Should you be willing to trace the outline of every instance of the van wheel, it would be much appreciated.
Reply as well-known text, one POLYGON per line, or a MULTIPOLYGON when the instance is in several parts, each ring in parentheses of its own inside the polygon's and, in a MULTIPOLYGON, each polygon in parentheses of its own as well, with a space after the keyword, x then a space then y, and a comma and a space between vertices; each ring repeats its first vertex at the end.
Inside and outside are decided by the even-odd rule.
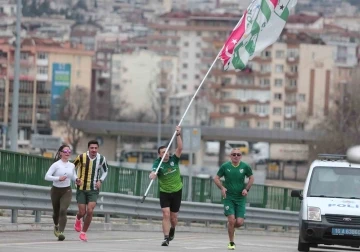
POLYGON ((310 247, 308 243, 304 243, 300 241, 300 237, 299 236, 298 245, 298 251, 303 252, 308 252, 310 251, 309 247, 310 247))

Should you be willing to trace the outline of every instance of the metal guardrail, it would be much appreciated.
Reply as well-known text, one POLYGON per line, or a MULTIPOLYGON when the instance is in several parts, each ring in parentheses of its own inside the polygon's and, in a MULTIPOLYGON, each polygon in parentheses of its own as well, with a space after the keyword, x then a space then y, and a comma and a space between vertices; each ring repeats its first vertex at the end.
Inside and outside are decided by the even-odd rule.
MULTIPOLYGON (((41 211, 48 211, 52 212, 52 206, 50 198, 50 188, 46 187, 23 184, 0 182, 0 209, 12 209, 11 223, 16 223, 18 210, 35 210, 35 222, 41 222, 41 211)), ((95 209, 96 214, 105 214, 105 223, 110 223, 110 215, 122 215, 128 217, 128 223, 131 224, 133 218, 156 219, 162 219, 162 215, 160 209, 159 200, 154 198, 147 198, 144 203, 141 203, 141 197, 121 194, 101 192, 99 196, 98 203, 95 209)), ((223 208, 222 204, 204 203, 183 201, 181 207, 178 217, 180 221, 186 221, 189 226, 191 222, 205 223, 207 227, 211 223, 221 223, 226 224, 227 220, 223 213, 223 208)), ((268 226, 280 226, 286 229, 290 227, 298 227, 298 212, 247 207, 247 210, 245 223, 260 225, 266 228, 268 226)), ((73 197, 68 212, 76 213, 78 208, 75 199, 75 190, 73 190, 73 197)))
MULTIPOLYGON (((39 156, 30 155, 9 151, 0 150, 0 182, 4 182, 35 185, 40 186, 50 186, 49 182, 44 180, 45 175, 53 160, 39 156)), ((102 191, 110 193, 119 193, 129 195, 142 196, 146 190, 149 184, 149 170, 144 170, 132 168, 109 166, 108 175, 102 186, 102 191)), ((251 207, 269 208, 273 209, 299 211, 300 207, 300 201, 291 197, 290 193, 291 189, 287 188, 259 185, 254 184, 252 188, 247 200, 251 207)), ((206 178, 192 177, 192 201, 196 202, 221 203, 221 193, 211 178, 206 178)), ((189 176, 182 175, 183 186, 182 200, 188 199, 188 194, 189 176)), ((159 198, 159 189, 158 182, 155 182, 149 192, 148 198, 159 198)))

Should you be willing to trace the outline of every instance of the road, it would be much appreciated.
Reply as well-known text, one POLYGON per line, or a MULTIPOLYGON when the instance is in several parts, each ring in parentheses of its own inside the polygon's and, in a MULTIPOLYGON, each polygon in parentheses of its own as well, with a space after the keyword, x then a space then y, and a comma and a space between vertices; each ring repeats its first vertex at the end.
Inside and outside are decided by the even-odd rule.
MULTIPOLYGON (((51 231, 15 232, 1 232, 0 239, 0 252, 49 252, 47 251, 56 252, 72 251, 77 252, 81 251, 88 252, 103 251, 110 252, 114 251, 119 252, 127 251, 131 252, 140 251, 148 252, 171 251, 227 251, 227 243, 228 241, 226 233, 213 234, 203 233, 177 232, 174 240, 171 242, 169 247, 161 247, 162 236, 161 232, 135 232, 113 231, 88 231, 88 242, 83 242, 78 240, 78 234, 74 231, 70 230, 66 232, 66 240, 62 242, 58 242, 51 231)), ((293 237, 283 237, 271 235, 247 235, 241 232, 241 234, 237 233, 235 238, 236 248, 237 251, 257 252, 259 251, 270 252, 297 252, 297 238, 293 237)), ((324 252, 330 250, 319 248, 310 251, 324 252)))

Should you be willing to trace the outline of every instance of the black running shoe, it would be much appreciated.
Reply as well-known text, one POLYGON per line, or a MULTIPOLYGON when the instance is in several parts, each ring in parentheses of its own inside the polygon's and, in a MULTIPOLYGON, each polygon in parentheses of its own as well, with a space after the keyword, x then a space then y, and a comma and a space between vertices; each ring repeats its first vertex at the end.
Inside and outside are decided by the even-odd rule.
POLYGON ((162 243, 161 246, 169 246, 169 239, 165 238, 162 243))

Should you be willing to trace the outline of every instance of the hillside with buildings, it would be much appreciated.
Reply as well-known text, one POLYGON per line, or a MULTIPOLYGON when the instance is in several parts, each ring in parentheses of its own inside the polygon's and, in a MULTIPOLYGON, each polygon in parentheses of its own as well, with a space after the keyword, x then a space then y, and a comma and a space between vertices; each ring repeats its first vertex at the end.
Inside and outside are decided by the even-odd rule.
MULTIPOLYGON (((158 123, 173 125, 179 121, 192 97, 230 32, 237 23, 249 1, 227 0, 165 0, 161 1, 143 0, 59 0, 55 1, 39 0, 24 0, 21 30, 19 124, 20 140, 29 145, 32 133, 49 134, 61 137, 65 142, 74 145, 76 138, 74 132, 59 126, 68 124, 69 120, 89 120, 158 123), (81 101, 75 98, 81 94, 81 101), (81 112, 75 109, 81 107, 81 112)), ((222 64, 218 60, 184 119, 183 124, 188 125, 246 129, 300 131, 312 131, 345 99, 349 85, 354 82, 353 74, 357 72, 360 56, 360 18, 355 7, 348 2, 338 0, 316 1, 300 0, 296 10, 290 17, 283 32, 276 42, 250 61, 244 72, 222 71, 222 64)), ((14 80, 14 35, 16 24, 16 3, 10 0, 0 0, 0 124, 2 128, 3 139, 9 139, 9 132, 5 130, 11 125, 11 109, 14 80)), ((122 141, 142 142, 138 139, 123 137, 122 141)), ((141 137, 144 142, 156 140, 141 137)), ((2 139, 1 145, 6 145, 2 139)))

